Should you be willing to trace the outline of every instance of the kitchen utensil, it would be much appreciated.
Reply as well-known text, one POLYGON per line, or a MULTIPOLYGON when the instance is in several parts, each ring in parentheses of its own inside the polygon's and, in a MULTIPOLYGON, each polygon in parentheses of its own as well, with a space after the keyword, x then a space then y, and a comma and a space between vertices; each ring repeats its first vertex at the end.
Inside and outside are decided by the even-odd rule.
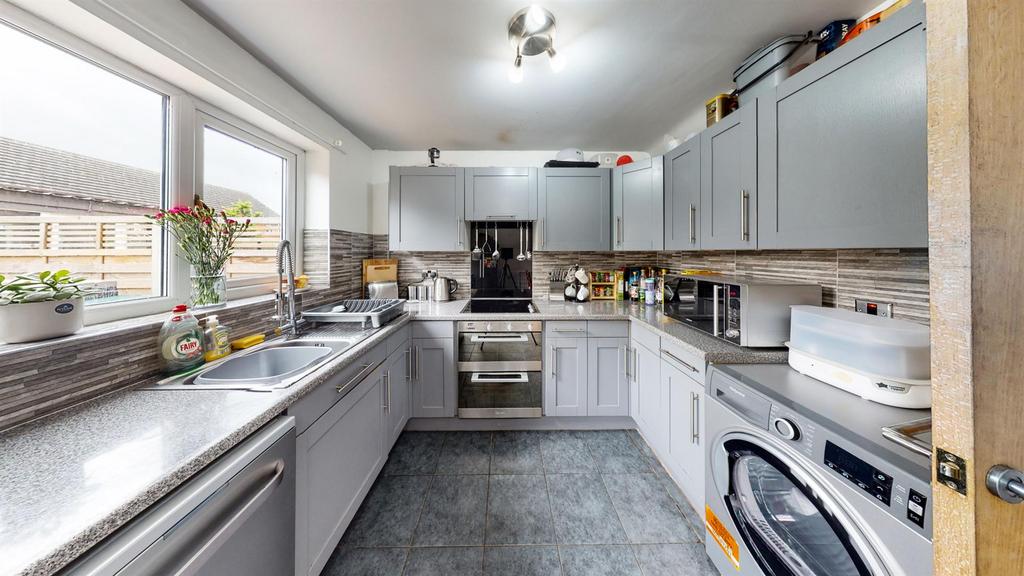
POLYGON ((474 247, 472 251, 473 254, 481 254, 482 251, 479 245, 479 233, 478 224, 474 222, 474 247))
POLYGON ((458 290, 458 283, 455 279, 438 276, 434 281, 434 285, 433 296, 435 301, 446 301, 450 300, 452 295, 458 290))
POLYGON ((528 223, 526 226, 526 245, 527 249, 526 254, 526 258, 531 261, 532 258, 532 253, 530 249, 530 245, 532 233, 532 225, 528 223))
POLYGON ((516 257, 516 260, 521 262, 526 260, 526 256, 523 251, 523 240, 524 230, 521 222, 519 225, 519 238, 520 244, 519 249, 520 247, 519 253, 516 257))
POLYGON ((496 261, 500 256, 500 252, 498 246, 498 231, 497 224, 496 222, 494 227, 495 241, 495 249, 493 253, 492 252, 492 256, 496 261))

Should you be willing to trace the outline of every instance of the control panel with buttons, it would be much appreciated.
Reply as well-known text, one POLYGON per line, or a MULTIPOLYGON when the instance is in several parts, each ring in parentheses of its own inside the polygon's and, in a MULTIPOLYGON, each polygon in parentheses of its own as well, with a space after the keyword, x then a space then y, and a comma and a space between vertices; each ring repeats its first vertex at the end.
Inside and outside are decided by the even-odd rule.
POLYGON ((907 506, 907 518, 919 526, 923 528, 925 520, 925 513, 927 505, 927 497, 910 488, 907 506))
POLYGON ((879 470, 831 442, 826 442, 824 458, 825 465, 838 473, 847 480, 869 494, 874 498, 888 507, 891 503, 893 480, 892 476, 879 470))

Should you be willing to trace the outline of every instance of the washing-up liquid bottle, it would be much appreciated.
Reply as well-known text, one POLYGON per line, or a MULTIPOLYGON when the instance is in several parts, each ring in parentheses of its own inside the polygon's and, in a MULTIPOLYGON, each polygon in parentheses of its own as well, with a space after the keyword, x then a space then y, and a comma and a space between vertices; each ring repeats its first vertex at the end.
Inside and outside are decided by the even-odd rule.
POLYGON ((182 304, 174 307, 171 316, 166 320, 161 329, 158 338, 158 345, 165 372, 170 373, 176 373, 196 367, 204 362, 203 345, 203 333, 196 318, 191 314, 186 306, 182 304))
POLYGON ((204 332, 204 358, 206 362, 211 362, 227 356, 231 350, 228 328, 220 324, 216 315, 208 315, 205 320, 205 324, 206 328, 204 332))

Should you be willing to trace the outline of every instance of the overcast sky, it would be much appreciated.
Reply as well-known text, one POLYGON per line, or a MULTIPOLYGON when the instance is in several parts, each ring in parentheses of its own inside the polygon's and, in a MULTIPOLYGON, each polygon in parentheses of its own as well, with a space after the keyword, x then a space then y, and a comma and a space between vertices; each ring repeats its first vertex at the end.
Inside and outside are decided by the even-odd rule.
MULTIPOLYGON (((162 96, 4 25, 0 24, 0 136, 6 137, 155 171, 161 168, 163 128, 162 96)), ((282 162, 277 157, 219 134, 205 140, 206 183, 244 191, 280 212, 282 162)))

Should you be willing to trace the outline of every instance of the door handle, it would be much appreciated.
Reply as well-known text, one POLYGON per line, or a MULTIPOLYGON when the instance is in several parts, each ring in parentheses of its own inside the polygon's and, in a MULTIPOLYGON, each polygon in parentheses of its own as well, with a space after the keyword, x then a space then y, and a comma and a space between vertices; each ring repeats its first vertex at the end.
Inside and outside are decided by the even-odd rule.
POLYGON ((696 242, 695 225, 696 207, 691 203, 689 206, 689 239, 691 244, 695 244, 696 242))
POLYGON ((495 220, 499 219, 506 220, 511 220, 517 218, 513 215, 490 215, 485 217, 486 219, 491 220, 495 220))
POLYGON ((369 363, 364 365, 362 369, 351 379, 347 383, 336 386, 336 391, 340 393, 346 390, 351 386, 363 380, 377 365, 373 363, 369 363))
POLYGON ((719 284, 713 284, 713 334, 716 338, 720 335, 719 330, 719 295, 723 286, 719 284))
POLYGON ((629 358, 629 346, 623 346, 623 353, 624 359, 623 357, 625 376, 628 382, 631 377, 630 371, 629 358))
POLYGON ((698 372, 697 368, 685 361, 684 361, 665 349, 660 349, 661 354, 665 355, 673 361, 681 365, 692 372, 698 372))
POLYGON ((457 221, 458 245, 462 249, 464 246, 463 240, 464 234, 464 230, 463 219, 459 218, 457 221))
POLYGON ((745 242, 749 240, 749 224, 748 220, 749 204, 749 193, 745 190, 741 190, 741 240, 745 242))
POLYGON ((699 422, 699 403, 700 399, 698 394, 691 392, 691 443, 695 444, 699 444, 700 439, 699 422))
POLYGON ((406 350, 406 380, 411 381, 413 377, 412 354, 412 346, 410 345, 406 350))
POLYGON ((557 350, 553 346, 551 353, 551 377, 557 377, 557 350))
POLYGON ((385 394, 386 402, 383 407, 386 413, 390 414, 391 404, 391 395, 390 376, 390 372, 385 372, 383 375, 385 387, 385 394))
POLYGON ((541 218, 539 222, 539 227, 540 244, 542 248, 546 248, 546 236, 545 223, 545 219, 541 218))
POLYGON ((990 468, 986 476, 986 486, 991 493, 1008 503, 1014 504, 1018 504, 1024 501, 1024 473, 1018 470, 1002 465, 997 465, 990 468))
POLYGON ((617 240, 616 244, 621 246, 622 242, 622 218, 617 216, 617 240))

